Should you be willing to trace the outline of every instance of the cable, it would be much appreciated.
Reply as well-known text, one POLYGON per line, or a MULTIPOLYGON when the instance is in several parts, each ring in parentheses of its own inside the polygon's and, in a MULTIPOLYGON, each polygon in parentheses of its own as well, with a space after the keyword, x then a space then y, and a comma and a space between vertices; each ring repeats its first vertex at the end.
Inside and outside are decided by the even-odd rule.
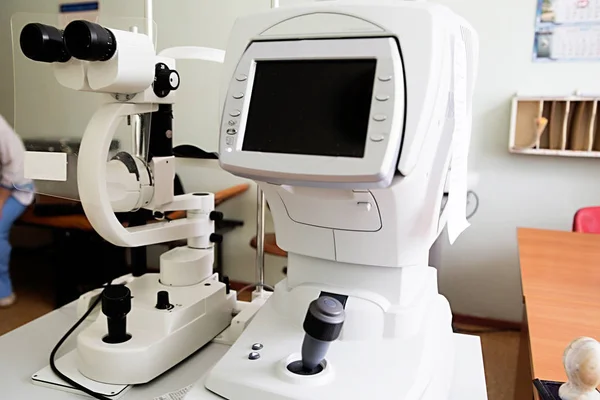
POLYGON ((467 219, 469 219, 474 216, 477 212, 479 207, 480 202, 479 197, 474 191, 468 191, 467 194, 468 197, 469 195, 474 198, 475 202, 475 205, 473 210, 467 217, 467 219))
MULTIPOLYGON (((58 342, 50 354, 50 366, 53 372, 63 380, 75 388, 99 400, 112 400, 107 397, 99 393, 93 391, 74 381, 59 371, 55 364, 55 358, 59 349, 70 336, 83 322, 92 312, 102 299, 102 293, 101 293, 85 313, 67 332, 58 342)), ((107 286, 111 285, 112 280, 106 285, 107 286)))
POLYGON ((240 294, 252 288, 258 287, 262 287, 267 289, 271 291, 274 291, 274 288, 272 286, 265 284, 257 283, 253 283, 255 284, 250 284, 244 287, 237 292, 238 299, 240 294))

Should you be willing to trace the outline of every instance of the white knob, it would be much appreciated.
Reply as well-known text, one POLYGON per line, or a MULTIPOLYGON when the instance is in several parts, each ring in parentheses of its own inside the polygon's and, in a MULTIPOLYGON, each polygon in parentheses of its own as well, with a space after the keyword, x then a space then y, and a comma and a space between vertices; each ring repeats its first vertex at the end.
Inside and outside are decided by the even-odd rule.
POLYGON ((563 362, 568 381, 559 388, 559 395, 562 400, 600 400, 600 394, 596 389, 600 384, 600 344, 594 339, 587 337, 581 337, 570 343, 563 355, 563 362))

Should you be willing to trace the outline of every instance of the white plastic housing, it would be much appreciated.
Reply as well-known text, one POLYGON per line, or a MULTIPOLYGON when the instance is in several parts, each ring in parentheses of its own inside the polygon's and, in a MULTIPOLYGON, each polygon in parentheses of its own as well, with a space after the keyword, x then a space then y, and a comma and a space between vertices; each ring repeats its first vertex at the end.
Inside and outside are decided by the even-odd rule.
POLYGON ((188 210, 187 215, 188 219, 203 227, 204 235, 193 237, 189 237, 187 245, 191 248, 198 249, 208 249, 213 247, 213 244, 210 240, 211 233, 214 233, 215 227, 215 223, 210 217, 211 212, 214 210, 214 194, 210 193, 203 193, 194 193, 193 196, 201 203, 201 207, 197 207, 193 209, 188 210))
MULTIPOLYGON (((236 67, 235 75, 231 79, 225 102, 224 117, 221 122, 220 155, 219 160, 222 168, 236 175, 260 181, 278 184, 321 187, 329 189, 335 188, 364 189, 389 186, 397 167, 397 157, 404 135, 405 89, 401 55, 396 42, 393 38, 358 38, 350 40, 345 39, 288 41, 257 41, 250 44, 236 67), (252 114, 252 104, 260 99, 252 99, 259 62, 278 61, 318 61, 345 60, 354 61, 363 59, 374 61, 372 92, 366 117, 367 128, 365 132, 364 155, 360 157, 348 157, 329 155, 315 155, 252 151, 245 151, 248 121, 252 114), (238 130, 236 134, 230 134, 232 128, 238 130)), ((302 113, 300 100, 288 106, 291 113, 302 113)), ((284 86, 288 80, 292 85, 296 76, 279 72, 284 86)), ((286 135, 286 125, 276 126, 280 131, 278 135, 286 135)), ((318 145, 318 139, 311 137, 310 141, 318 145)), ((304 95, 296 92, 297 99, 304 95)))
POLYGON ((169 157, 154 157, 149 165, 152 172, 154 187, 160 190, 156 190, 152 199, 152 206, 155 207, 164 205, 173 201, 174 195, 175 159, 174 155, 169 157))
POLYGON ((213 248, 207 249, 194 249, 190 247, 178 247, 165 252, 160 257, 160 281, 163 285, 170 286, 191 286, 200 283, 212 274, 214 261, 214 253, 213 248))
MULTIPOLYGON (((476 66, 476 34, 464 20, 445 7, 433 3, 391 0, 306 2, 296 7, 284 7, 239 19, 234 26, 226 53, 226 69, 222 93, 223 123, 240 114, 227 108, 231 101, 252 96, 252 90, 231 93, 230 87, 250 79, 251 75, 240 75, 238 69, 254 43, 325 42, 334 44, 343 40, 364 49, 364 38, 393 38, 401 55, 402 74, 377 75, 376 80, 386 82, 404 78, 404 86, 385 86, 395 93, 385 93, 380 84, 374 82, 375 96, 405 97, 404 130, 386 130, 372 141, 378 142, 403 135, 401 147, 396 154, 398 172, 391 181, 379 186, 339 186, 340 180, 332 172, 330 185, 307 188, 304 181, 271 180, 272 173, 283 172, 293 166, 298 174, 312 170, 299 161, 309 162, 308 158, 285 154, 269 166, 271 174, 253 174, 264 192, 272 213, 279 246, 288 251, 288 278, 276 286, 275 292, 230 350, 209 374, 205 382, 207 389, 229 400, 256 399, 380 399, 392 397, 399 400, 447 399, 452 379, 453 349, 450 306, 438 292, 436 270, 427 266, 429 250, 443 227, 445 219, 440 217, 442 197, 456 143, 469 137, 454 122, 455 76, 464 76, 472 89, 476 66), (323 292, 347 295, 346 318, 340 339, 331 344, 326 360, 334 376, 323 380, 318 375, 291 380, 282 368, 282 362, 300 349, 304 333, 302 322, 310 303, 323 292), (254 343, 263 343, 259 361, 247 360, 247 349, 254 343)), ((221 150, 234 158, 241 152, 228 151, 227 146, 235 132, 221 131, 221 150)), ((254 157, 240 158, 246 168, 265 167, 254 160, 265 155, 257 151, 254 157)), ((456 91, 470 103, 473 90, 461 89, 456 91)), ((284 46, 276 46, 284 59, 292 57, 284 46)), ((336 45, 329 54, 338 61, 340 45, 336 45)), ((348 173, 359 177, 366 169, 355 168, 348 173)), ((300 108, 290 107, 289 112, 301 112, 300 108)), ((277 59, 277 54, 269 54, 269 60, 277 59)), ((368 50, 363 50, 364 57, 372 56, 368 50)), ((376 113, 372 120, 382 122, 376 113)))
POLYGON ((146 167, 142 161, 136 157, 133 157, 137 169, 137 173, 131 171, 119 160, 112 160, 107 163, 107 189, 113 211, 118 212, 129 212, 133 210, 137 210, 148 204, 153 197, 154 188, 151 184, 151 178, 146 167))
POLYGON ((290 290, 289 282, 284 281, 277 285, 274 294, 260 310, 238 340, 207 376, 205 383, 207 389, 228 400, 260 399, 319 400, 334 399, 386 399, 392 392, 395 399, 443 399, 447 397, 452 379, 452 367, 454 359, 450 308, 445 298, 437 294, 436 273, 433 268, 416 267, 398 269, 405 272, 406 285, 415 285, 417 291, 411 301, 402 306, 394 305, 366 296, 357 291, 347 292, 335 286, 316 286, 307 284, 290 290), (350 295, 346 307, 346 321, 340 338, 331 344, 326 358, 328 373, 311 376, 295 376, 287 373, 284 363, 299 352, 304 335, 302 325, 308 306, 323 290, 350 295), (248 353, 254 343, 260 343, 264 346, 257 361, 249 360, 248 353), (420 277, 412 276, 411 269, 427 272, 420 277))
POLYGON ((155 71, 155 51, 152 41, 147 35, 143 34, 111 29, 115 37, 117 45, 116 54, 108 61, 90 63, 88 69, 88 79, 89 85, 92 90, 101 92, 133 94, 143 91, 153 83, 155 71))
MULTIPOLYGON (((388 0, 371 1, 328 1, 307 3, 296 6, 282 7, 238 19, 231 33, 227 48, 221 91, 222 116, 226 117, 225 108, 230 86, 236 75, 238 64, 251 42, 321 38, 366 38, 389 37, 397 38, 402 55, 402 64, 406 81, 406 117, 402 150, 397 169, 405 176, 415 168, 422 151, 429 151, 424 144, 426 136, 422 134, 438 123, 439 101, 447 101, 448 93, 441 96, 438 89, 449 84, 447 77, 439 72, 443 70, 450 73, 449 66, 443 65, 449 48, 449 34, 458 28, 464 30, 468 55, 476 53, 477 36, 469 24, 446 7, 428 2, 388 0)), ((469 61, 469 88, 473 86, 476 55, 469 61)))
POLYGON ((72 58, 65 63, 53 63, 54 76, 61 85, 70 89, 81 91, 86 91, 91 90, 87 77, 87 73, 89 62, 72 58))

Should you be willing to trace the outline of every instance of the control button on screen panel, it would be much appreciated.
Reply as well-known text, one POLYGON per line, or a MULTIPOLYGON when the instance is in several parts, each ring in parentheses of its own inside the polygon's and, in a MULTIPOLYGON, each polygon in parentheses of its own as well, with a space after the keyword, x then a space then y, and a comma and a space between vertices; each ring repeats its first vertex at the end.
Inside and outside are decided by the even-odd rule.
POLYGON ((364 158, 371 110, 371 104, 377 63, 377 59, 344 59, 342 60, 291 60, 257 61, 242 150, 258 152, 364 158))

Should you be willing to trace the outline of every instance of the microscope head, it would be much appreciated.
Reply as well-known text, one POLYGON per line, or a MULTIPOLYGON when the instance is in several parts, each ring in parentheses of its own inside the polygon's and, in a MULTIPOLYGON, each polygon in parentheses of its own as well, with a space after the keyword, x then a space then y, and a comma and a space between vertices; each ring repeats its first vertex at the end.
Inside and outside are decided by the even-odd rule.
POLYGON ((53 64, 55 78, 62 86, 75 90, 105 93, 134 94, 144 92, 153 85, 155 76, 155 66, 157 59, 152 39, 145 34, 109 28, 96 23, 83 20, 76 20, 69 23, 64 30, 41 23, 30 23, 24 26, 19 35, 19 45, 24 55, 31 60, 53 64))

